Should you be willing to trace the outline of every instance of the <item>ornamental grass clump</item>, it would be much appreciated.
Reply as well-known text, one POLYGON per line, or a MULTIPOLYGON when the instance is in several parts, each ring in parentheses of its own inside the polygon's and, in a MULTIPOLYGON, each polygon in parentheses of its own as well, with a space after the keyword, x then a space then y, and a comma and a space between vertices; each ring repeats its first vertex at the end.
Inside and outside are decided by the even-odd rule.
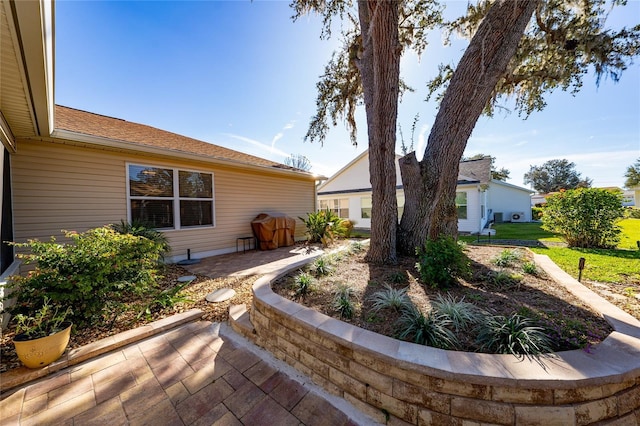
POLYGON ((545 328, 539 325, 535 320, 522 316, 517 313, 514 313, 510 316, 497 315, 486 317, 479 326, 477 341, 481 351, 490 353, 507 354, 511 354, 515 356, 519 359, 527 358, 532 359, 539 359, 539 356, 552 351, 552 343, 550 338, 545 332, 545 328))
POLYGON ((394 288, 387 284, 385 284, 384 289, 376 292, 369 298, 372 303, 372 309, 377 312, 383 309, 391 309, 397 312, 411 307, 411 301, 407 294, 408 287, 406 287, 399 289, 394 288))
POLYGON ((452 322, 449 317, 435 310, 429 311, 426 315, 416 307, 412 306, 404 310, 402 315, 399 319, 397 324, 398 330, 398 338, 404 340, 408 340, 415 343, 445 349, 453 349, 459 346, 459 342, 456 336, 451 330, 452 322))
POLYGON ((459 301, 449 294, 445 295, 447 296, 438 295, 436 301, 432 303, 433 309, 439 313, 447 317, 451 322, 453 329, 457 332, 467 329, 479 323, 483 317, 483 316, 479 309, 473 304, 465 301, 463 296, 459 301))
POLYGON ((335 291, 334 296, 333 306, 336 311, 340 314, 341 318, 350 319, 354 317, 355 309, 354 302, 352 301, 353 289, 349 286, 345 284, 338 284, 335 291))

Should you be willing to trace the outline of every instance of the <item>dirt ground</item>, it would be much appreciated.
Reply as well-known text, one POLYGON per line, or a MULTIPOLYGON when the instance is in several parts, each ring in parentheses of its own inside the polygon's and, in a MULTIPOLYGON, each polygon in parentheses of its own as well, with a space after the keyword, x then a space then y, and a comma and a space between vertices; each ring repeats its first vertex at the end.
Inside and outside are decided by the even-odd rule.
MULTIPOLYGON (((472 303, 479 309, 492 315, 510 315, 515 312, 531 317, 538 317, 542 324, 549 328, 557 350, 565 350, 597 344, 611 332, 611 328, 600 316, 547 276, 538 268, 536 275, 524 273, 522 265, 533 260, 532 252, 524 248, 512 248, 519 258, 511 267, 497 267, 493 262, 505 249, 504 247, 482 246, 468 246, 466 252, 471 261, 472 277, 444 290, 434 289, 421 283, 415 265, 416 259, 412 257, 402 257, 396 267, 380 267, 367 264, 364 260, 364 252, 352 255, 346 262, 336 263, 333 273, 315 281, 315 290, 304 297, 297 296, 294 287, 294 277, 298 272, 293 273, 273 284, 274 291, 286 297, 362 328, 392 337, 398 334, 396 323, 401 314, 390 309, 374 311, 371 297, 386 285, 396 288, 409 287, 408 294, 413 304, 426 314, 431 308, 431 303, 441 296, 448 295, 456 300, 462 300, 472 303), (342 319, 334 307, 335 289, 338 284, 351 286, 355 310, 355 314, 352 319, 342 319), (502 278, 510 276, 516 280, 495 280, 496 273, 502 278), (399 275, 406 277, 406 282, 397 283, 399 275)), ((462 345, 458 350, 479 351, 473 333, 465 332, 458 335, 462 345)))
MULTIPOLYGON (((474 278, 448 290, 453 297, 465 299, 490 312, 504 313, 526 308, 540 313, 544 317, 557 323, 561 329, 566 330, 563 337, 567 344, 580 340, 595 345, 611 331, 607 323, 596 314, 577 301, 557 284, 541 274, 535 276, 522 273, 518 266, 509 270, 524 277, 518 285, 493 285, 485 279, 492 271, 501 270, 491 262, 505 248, 488 246, 468 246, 468 254, 474 265, 474 278)), ((431 301, 437 296, 437 292, 419 283, 414 258, 402 258, 396 267, 379 267, 365 264, 363 251, 334 266, 333 272, 315 287, 320 289, 302 300, 295 296, 290 286, 291 278, 282 280, 274 285, 274 290, 286 296, 338 318, 339 314, 333 308, 333 286, 337 283, 347 284, 353 288, 356 314, 349 322, 358 326, 391 336, 395 335, 393 314, 388 312, 375 314, 371 312, 368 297, 387 283, 395 287, 409 286, 409 294, 413 302, 423 310, 429 310, 431 301), (399 274, 407 276, 407 284, 392 283, 399 274)), ((219 322, 228 321, 228 309, 230 304, 245 304, 249 309, 251 305, 251 287, 258 276, 212 279, 199 275, 196 279, 182 291, 190 301, 179 303, 171 308, 151 312, 138 318, 138 312, 134 311, 118 316, 113 323, 85 330, 73 330, 69 348, 76 348, 108 336, 193 308, 204 310, 204 320, 219 322), (233 288, 237 294, 227 302, 212 304, 204 300, 206 295, 219 288, 233 288)), ((626 311, 640 319, 640 300, 634 297, 625 297, 620 284, 584 283, 626 311)), ((0 373, 20 366, 13 348, 12 339, 15 333, 10 326, 2 335, 0 341, 0 373)), ((164 288, 174 285, 177 277, 191 274, 181 267, 172 264, 166 270, 160 284, 164 288)), ((532 254, 525 249, 518 249, 525 261, 532 254)), ((468 337, 466 350, 474 350, 472 337, 468 337)))

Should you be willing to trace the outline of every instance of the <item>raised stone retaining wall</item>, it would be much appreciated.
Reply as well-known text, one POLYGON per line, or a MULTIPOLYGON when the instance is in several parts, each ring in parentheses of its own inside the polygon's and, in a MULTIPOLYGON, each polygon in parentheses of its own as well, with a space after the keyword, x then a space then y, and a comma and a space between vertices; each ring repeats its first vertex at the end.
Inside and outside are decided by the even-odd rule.
POLYGON ((562 284, 604 315, 615 330, 604 342, 587 352, 578 350, 555 353, 543 360, 543 365, 533 360, 519 360, 510 355, 496 355, 443 350, 401 341, 358 328, 288 300, 272 292, 270 283, 288 271, 301 267, 303 262, 291 265, 284 270, 264 276, 255 283, 251 321, 255 330, 255 341, 309 377, 330 392, 345 399, 380 423, 430 425, 473 425, 488 424, 511 425, 582 425, 600 422, 619 425, 640 425, 640 322, 592 292, 562 271, 545 256, 536 256, 536 263, 562 284))

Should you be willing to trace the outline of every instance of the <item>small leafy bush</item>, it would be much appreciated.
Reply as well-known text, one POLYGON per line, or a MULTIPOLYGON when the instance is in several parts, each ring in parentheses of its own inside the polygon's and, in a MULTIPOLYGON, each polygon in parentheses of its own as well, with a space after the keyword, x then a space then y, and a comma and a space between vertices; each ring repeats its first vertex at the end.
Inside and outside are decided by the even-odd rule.
POLYGON ((120 222, 109 225, 113 230, 121 234, 129 234, 144 237, 160 245, 162 251, 161 256, 170 251, 170 246, 165 234, 155 229, 152 224, 141 221, 136 221, 128 222, 121 220, 120 222))
POLYGON ((403 314, 398 321, 397 325, 399 329, 398 337, 403 340, 409 340, 415 343, 445 349, 455 348, 459 345, 458 340, 454 333, 449 328, 451 325, 451 320, 446 316, 434 310, 425 315, 416 307, 412 305, 409 309, 404 310, 403 314))
POLYGON ((461 246, 451 237, 441 237, 435 240, 427 240, 423 248, 418 248, 416 252, 418 256, 418 261, 416 267, 420 273, 422 280, 433 287, 445 287, 456 283, 458 277, 465 278, 471 274, 470 263, 461 246))
POLYGON ((164 249, 164 245, 144 237, 131 234, 121 234, 107 226, 89 230, 83 233, 66 232, 66 237, 70 239, 71 243, 57 243, 53 236, 49 242, 34 240, 14 245, 28 249, 30 253, 17 255, 28 263, 35 263, 37 267, 26 276, 16 276, 12 278, 9 286, 16 298, 16 305, 10 313, 17 314, 21 313, 29 314, 43 306, 45 298, 49 300, 53 308, 59 307, 64 310, 69 306, 73 307, 73 313, 68 319, 79 326, 102 323, 110 314, 109 307, 111 303, 119 303, 131 297, 146 294, 156 286, 159 265, 158 260, 164 249))
POLYGON ((625 212, 625 216, 629 218, 640 219, 640 208, 627 208, 625 212))
POLYGON ((467 329, 472 326, 480 322, 483 316, 479 310, 474 304, 464 301, 464 296, 459 300, 457 300, 448 293, 446 296, 438 295, 436 301, 432 303, 434 310, 448 318, 451 322, 452 326, 456 332, 467 329))
POLYGON ((486 317, 479 327, 479 332, 477 338, 477 342, 482 350, 490 353, 513 354, 519 359, 528 358, 534 358, 552 351, 551 342, 543 327, 539 326, 536 321, 515 313, 508 317, 500 315, 486 317))
POLYGON ((294 279, 294 286, 295 292, 297 296, 304 297, 313 290, 313 277, 309 274, 302 271, 296 275, 294 279))
POLYGON ((340 313, 341 318, 350 319, 354 317, 355 309, 354 304, 351 298, 353 292, 352 288, 347 285, 343 284, 339 284, 335 292, 333 306, 336 311, 340 313))
POLYGON ((622 193, 596 188, 581 188, 581 189, 562 191, 547 198, 547 203, 542 221, 542 228, 548 231, 560 234, 570 247, 591 248, 615 248, 620 240, 621 228, 616 224, 624 215, 624 209, 621 204, 622 200, 622 193))
POLYGON ((400 289, 396 289, 386 284, 385 283, 384 289, 376 292, 372 295, 370 299, 373 303, 371 308, 375 311, 378 311, 382 309, 392 309, 398 312, 404 309, 407 309, 412 306, 409 298, 407 294, 408 287, 400 289))
POLYGON ((532 220, 541 220, 542 217, 544 213, 544 208, 542 207, 532 207, 532 220))
POLYGON ((534 275, 534 276, 538 274, 537 265, 533 262, 526 262, 522 264, 522 268, 523 272, 530 275, 534 275))
POLYGON ((516 262, 520 260, 520 254, 518 251, 511 249, 503 249, 499 255, 491 260, 496 266, 505 267, 513 265, 516 262))

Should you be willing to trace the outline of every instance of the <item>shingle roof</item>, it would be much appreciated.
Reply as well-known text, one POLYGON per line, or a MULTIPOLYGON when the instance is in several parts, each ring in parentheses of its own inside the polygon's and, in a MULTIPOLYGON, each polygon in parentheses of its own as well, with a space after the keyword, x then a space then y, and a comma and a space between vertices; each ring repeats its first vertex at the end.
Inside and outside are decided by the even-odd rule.
POLYGON ((55 112, 55 129, 61 130, 118 141, 127 142, 144 146, 163 149, 174 152, 200 155, 204 157, 230 161, 265 167, 269 167, 302 171, 285 165, 184 136, 145 125, 63 106, 56 105, 55 112))

